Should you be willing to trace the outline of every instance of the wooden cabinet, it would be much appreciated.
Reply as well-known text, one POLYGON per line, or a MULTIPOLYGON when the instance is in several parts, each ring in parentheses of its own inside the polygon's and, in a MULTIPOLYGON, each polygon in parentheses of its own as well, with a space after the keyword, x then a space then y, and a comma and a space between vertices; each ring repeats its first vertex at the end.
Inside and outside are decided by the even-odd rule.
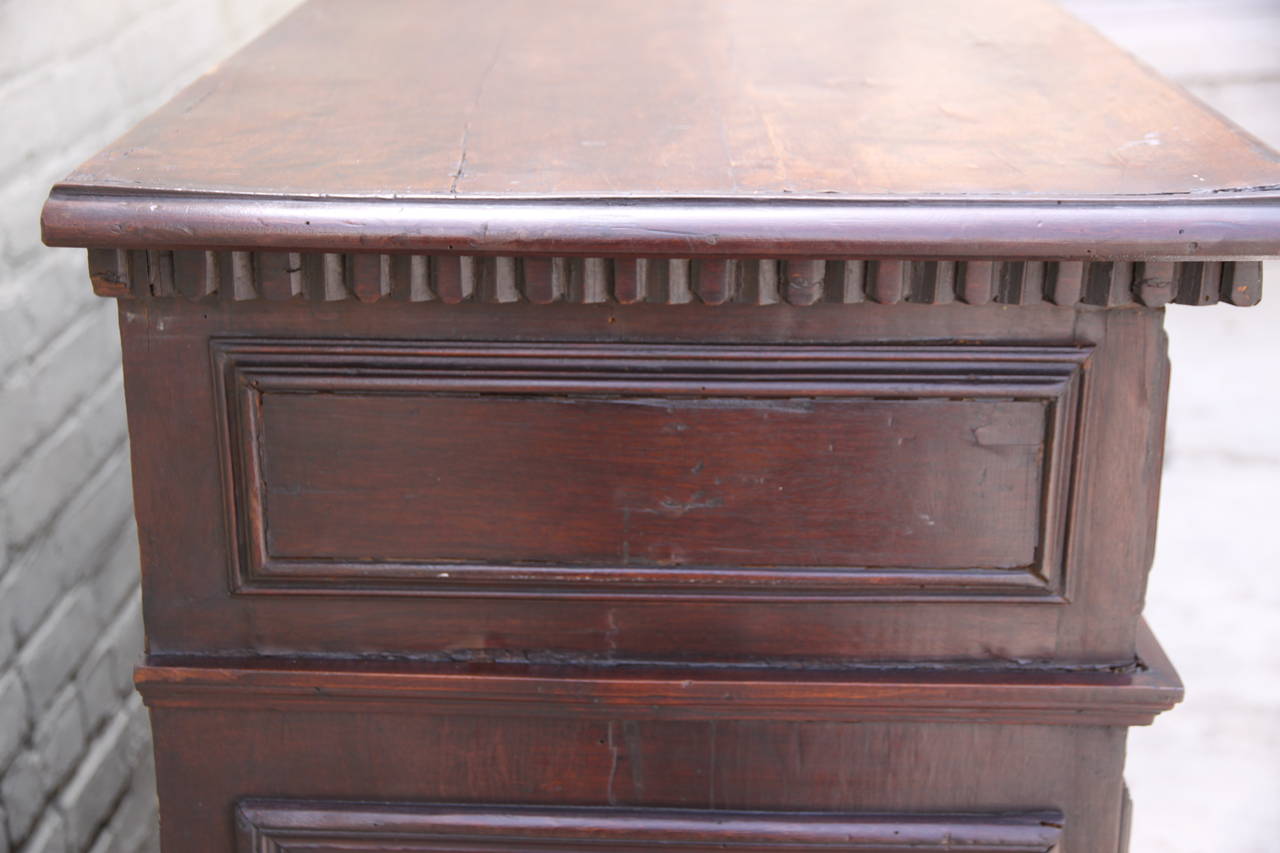
POLYGON ((1280 163, 1248 137, 1144 70, 1055 7, 1016 0, 891 2, 473 3, 314 0, 53 188, 43 216, 46 242, 86 248, 94 290, 119 300, 149 654, 136 679, 152 713, 166 851, 840 850, 1123 851, 1128 809, 1122 779, 1125 732, 1175 704, 1182 686, 1139 617, 1156 522, 1168 369, 1162 326, 1164 306, 1256 303, 1262 259, 1280 250, 1280 163))

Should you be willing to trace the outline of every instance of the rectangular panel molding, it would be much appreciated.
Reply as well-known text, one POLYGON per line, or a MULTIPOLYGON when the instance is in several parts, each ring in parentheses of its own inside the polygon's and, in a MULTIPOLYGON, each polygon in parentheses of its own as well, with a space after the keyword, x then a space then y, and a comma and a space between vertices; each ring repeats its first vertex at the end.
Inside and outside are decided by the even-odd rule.
POLYGON ((240 853, 346 853, 350 851, 521 853, 531 850, 591 853, 606 849, 736 853, 748 851, 858 851, 862 853, 960 849, 976 853, 1050 853, 1062 835, 1063 816, 1055 811, 956 815, 906 814, 870 815, 805 812, 755 812, 598 808, 553 808, 421 805, 383 805, 248 800, 237 808, 240 853))
POLYGON ((1089 348, 941 346, 621 346, 278 341, 213 341, 233 590, 239 593, 334 592, 358 594, 809 599, 991 597, 1060 602, 1070 597, 1067 544, 1089 348))

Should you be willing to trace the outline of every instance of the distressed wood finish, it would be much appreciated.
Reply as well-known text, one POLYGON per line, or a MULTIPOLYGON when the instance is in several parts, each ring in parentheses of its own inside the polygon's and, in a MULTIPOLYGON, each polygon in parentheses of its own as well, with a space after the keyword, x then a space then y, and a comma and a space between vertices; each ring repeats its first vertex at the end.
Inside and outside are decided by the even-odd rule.
POLYGON ((944 593, 1061 595, 1082 375, 1091 351, 1073 348, 745 348, 541 346, 422 347, 257 340, 213 343, 229 513, 235 559, 231 582, 240 591, 342 588, 406 593, 556 594, 556 588, 589 596, 714 597, 754 594, 773 600, 851 595, 901 598, 944 593), (772 524, 779 514, 795 520, 785 529, 772 524))
POLYGON ((535 716, 491 705, 486 713, 421 713, 434 703, 385 701, 348 711, 339 705, 304 710, 265 698, 233 708, 218 707, 217 698, 236 693, 231 685, 205 699, 210 707, 153 706, 159 785, 168 795, 161 839, 168 848, 199 853, 235 850, 234 809, 248 799, 285 799, 314 807, 336 802, 398 804, 420 819, 435 805, 462 802, 493 809, 565 806, 635 809, 661 827, 665 808, 705 810, 730 819, 733 812, 809 812, 816 818, 853 814, 878 815, 910 832, 913 820, 965 815, 982 823, 993 816, 1053 810, 1063 815, 1044 829, 1062 832, 1056 851, 1117 851, 1121 829, 1123 726, 1082 724, 1008 724, 959 721, 918 722, 872 719, 850 722, 690 717, 679 719, 582 715, 572 706, 535 716))
POLYGON ((175 269, 196 280, 181 294, 192 300, 336 301, 340 300, 413 302, 550 303, 684 304, 694 301, 714 305, 729 303, 811 305, 820 302, 897 304, 1037 304, 1159 307, 1166 304, 1205 305, 1221 302, 1247 307, 1261 299, 1261 263, 1255 262, 952 261, 866 260, 707 260, 694 263, 687 259, 491 257, 260 252, 185 252, 90 249, 88 271, 96 293, 121 298, 176 297, 175 269))
POLYGON ((783 17, 767 2, 562 0, 551 15, 535 0, 479 0, 462 6, 444 1, 378 0, 359 20, 335 0, 316 0, 79 169, 55 189, 45 216, 45 238, 54 244, 163 249, 249 248, 693 256, 1008 258, 1129 260, 1258 257, 1276 253, 1280 216, 1280 161, 1252 137, 1217 117, 1045 0, 923 0, 907 5, 868 0, 797 0, 783 17))
POLYGON ((235 710, 268 707, 296 713, 330 710, 480 716, 559 716, 611 720, 667 720, 698 719, 807 721, 966 722, 1049 725, 1146 725, 1181 699, 1183 687, 1166 656, 1143 623, 1135 658, 1125 667, 1036 669, 991 663, 928 670, 870 665, 838 668, 700 667, 696 671, 679 665, 572 666, 557 660, 428 664, 418 661, 386 662, 283 659, 157 658, 137 671, 136 684, 153 708, 235 710))
POLYGON ((135 680, 152 712, 165 853, 336 853, 340 851, 923 850, 1124 853, 1130 812, 1122 777, 1125 734, 1177 703, 1183 688, 1139 617, 1153 551, 1169 369, 1162 323, 1165 306, 1253 305, 1261 296, 1261 259, 1280 255, 1280 158, 1042 0, 799 0, 783 8, 766 0, 368 0, 314 0, 51 189, 41 222, 47 243, 87 248, 92 289, 119 302, 149 657, 135 680))
MULTIPOLYGON (((1133 658, 1135 621, 1151 553, 1167 376, 1158 313, 1145 309, 1081 312, 1057 306, 812 305, 800 311, 762 314, 757 306, 560 305, 448 306, 433 302, 412 313, 390 303, 335 302, 303 312, 282 303, 121 302, 142 547, 150 648, 157 654, 270 652, 505 657, 545 653, 582 661, 665 660, 1058 661, 1073 665, 1124 665, 1133 658), (772 441, 761 420, 749 445, 731 429, 701 433, 721 470, 702 472, 634 454, 639 420, 582 419, 576 412, 630 411, 606 398, 641 393, 719 399, 786 379, 838 391, 841 364, 876 368, 886 401, 867 384, 854 401, 890 415, 898 406, 917 407, 916 436, 932 435, 957 449, 918 469, 922 445, 895 431, 870 472, 828 477, 804 458, 837 439, 835 434, 798 444, 781 427, 772 441), (784 458, 782 506, 813 513, 772 514, 757 484, 735 484, 740 509, 707 526, 693 514, 641 518, 654 545, 737 546, 737 540, 804 548, 806 524, 821 523, 896 570, 945 567, 926 575, 850 571, 768 576, 745 557, 671 567, 626 565, 602 509, 559 488, 577 453, 600 488, 618 489, 689 504, 702 478, 770 470, 763 460, 784 458), (346 489, 375 486, 368 501, 349 491, 327 508, 316 494, 315 536, 346 549, 309 552, 311 569, 271 559, 252 562, 254 506, 272 512, 243 488, 262 479, 223 465, 216 448, 239 446, 259 428, 228 417, 213 355, 240 349, 246 372, 326 394, 290 394, 292 410, 263 408, 267 465, 285 465, 294 479, 351 473, 346 489), (427 367, 425 382, 451 381, 470 394, 508 374, 497 393, 446 403, 483 414, 486 399, 506 411, 537 411, 546 419, 576 418, 582 430, 511 431, 489 452, 439 456, 459 474, 442 494, 413 488, 410 477, 433 483, 431 442, 477 440, 470 429, 434 419, 403 393, 427 367), (384 533, 395 529, 409 557, 450 556, 412 533, 451 518, 471 531, 468 548, 491 547, 520 529, 531 550, 564 554, 522 573, 519 563, 418 563, 451 576, 426 578, 420 568, 364 559, 407 556, 352 548, 364 534, 348 521, 362 517, 384 533), (990 397, 993 410, 1070 398, 1076 383, 1081 414, 1054 403, 1061 425, 1045 432, 1045 458, 1019 469, 1029 480, 1019 485, 1009 461, 968 442, 966 399, 990 397), (1024 570, 977 573, 952 553, 950 538, 933 537, 919 514, 974 522, 962 538, 1002 529, 1002 511, 1037 520, 1060 537, 1004 528, 1017 548, 1045 547, 1024 570), (1007 491, 972 506, 964 494, 931 509, 938 479, 967 453, 970 484, 980 483, 983 453, 1019 494, 1036 496, 1035 478, 1063 492, 1036 497, 1045 511, 1003 505, 1007 491), (916 521, 929 555, 897 528, 885 538, 842 525, 837 499, 842 489, 867 496, 858 512, 916 521), (920 488, 902 507, 878 504, 870 486, 880 465, 893 465, 920 488), (597 522, 551 512, 545 499, 513 500, 497 485, 506 479, 520 493, 573 502, 597 522), (526 465, 569 465, 541 485, 512 467, 523 455, 526 465), (397 482, 418 496, 387 503, 375 485, 397 482), (332 405, 358 420, 310 417, 308 407, 332 405), (582 562, 584 548, 614 549, 619 558, 582 562), (793 602, 775 609, 738 597, 761 594, 793 602), (490 464, 509 460, 470 481, 458 466, 490 464), (296 441, 272 413, 288 414, 299 430, 296 441), (360 406, 359 385, 387 390, 360 406), (953 413, 935 425, 922 406, 953 413), (323 455, 324 465, 310 470, 306 453, 323 455), (485 489, 496 490, 495 503, 475 502, 485 489), (158 399, 166 400, 163 418, 149 414, 158 399), (412 353, 445 353, 424 363, 412 353), (586 445, 574 436, 595 429, 586 445), (402 450, 383 450, 393 436, 402 450)), ((682 460, 695 445, 662 438, 682 460)), ((782 413, 791 420, 816 435, 809 416, 782 413)), ((502 427, 497 419, 475 424, 486 435, 502 427)), ((906 497, 911 487, 879 481, 906 497)), ((712 405, 699 418, 727 416, 712 405)))

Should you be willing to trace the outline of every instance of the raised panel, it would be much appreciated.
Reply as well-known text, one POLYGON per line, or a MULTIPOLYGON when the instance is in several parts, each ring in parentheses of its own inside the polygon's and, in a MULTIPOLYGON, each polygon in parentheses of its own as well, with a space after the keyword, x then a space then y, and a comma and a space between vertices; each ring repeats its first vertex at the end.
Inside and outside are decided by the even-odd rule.
POLYGON ((236 535, 233 583, 241 592, 343 590, 398 594, 634 595, 809 597, 1000 595, 1060 601, 1066 591, 1065 552, 1081 377, 1089 351, 1065 348, 889 347, 737 347, 447 346, 359 343, 221 341, 214 344, 222 400, 229 522, 236 535))
POLYGON ((361 851, 512 853, 532 851, 575 853, 616 850, 715 851, 723 853, 754 851, 855 851, 869 853, 963 849, 975 853, 1048 853, 1060 841, 1063 815, 1053 811, 1004 814, 937 815, 923 814, 871 815, 798 812, 755 812, 589 808, 544 808, 420 805, 384 805, 250 800, 238 805, 237 820, 241 853, 343 853, 361 851))

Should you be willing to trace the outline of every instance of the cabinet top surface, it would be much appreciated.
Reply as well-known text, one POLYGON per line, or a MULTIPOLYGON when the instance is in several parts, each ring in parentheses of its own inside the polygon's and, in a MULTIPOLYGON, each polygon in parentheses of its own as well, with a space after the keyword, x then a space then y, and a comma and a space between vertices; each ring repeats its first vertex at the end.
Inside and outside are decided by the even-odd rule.
MULTIPOLYGON (((224 209, 225 216, 262 218, 261 199, 383 201, 669 203, 821 201, 825 203, 1029 202, 1275 201, 1280 189, 1280 159, 1264 146, 1143 66, 1065 12, 1041 0, 799 0, 784 4, 763 0, 467 0, 313 0, 71 174, 54 193, 252 197, 260 208, 224 209)), ((108 243, 73 212, 69 217, 46 217, 46 239, 58 244, 108 243)))

